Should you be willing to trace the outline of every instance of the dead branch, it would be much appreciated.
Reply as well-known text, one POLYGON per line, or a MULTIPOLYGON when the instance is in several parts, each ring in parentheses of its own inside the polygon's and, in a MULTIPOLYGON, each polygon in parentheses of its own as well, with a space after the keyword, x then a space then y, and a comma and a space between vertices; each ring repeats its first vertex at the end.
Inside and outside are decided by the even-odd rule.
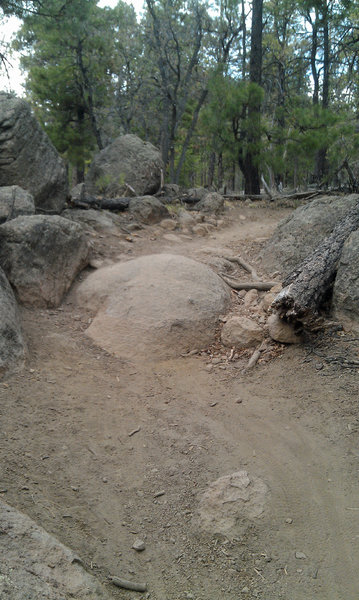
POLYGON ((110 580, 115 586, 132 591, 143 592, 147 591, 147 585, 145 584, 130 581, 115 576, 111 576, 110 580))
POLYGON ((267 349, 268 341, 269 340, 264 340, 258 348, 254 351, 249 360, 246 366, 243 370, 243 372, 245 372, 250 369, 254 367, 258 361, 260 357, 262 352, 267 349))
POLYGON ((224 259, 230 262, 236 263, 237 264, 243 268, 249 273, 250 273, 254 281, 259 281, 259 278, 254 268, 243 260, 241 257, 233 257, 223 256, 224 259))
POLYGON ((256 289, 259 291, 268 291, 278 284, 278 281, 273 281, 265 282, 261 281, 247 282, 241 282, 237 280, 232 279, 225 275, 219 273, 219 275, 232 289, 237 290, 247 290, 256 289))

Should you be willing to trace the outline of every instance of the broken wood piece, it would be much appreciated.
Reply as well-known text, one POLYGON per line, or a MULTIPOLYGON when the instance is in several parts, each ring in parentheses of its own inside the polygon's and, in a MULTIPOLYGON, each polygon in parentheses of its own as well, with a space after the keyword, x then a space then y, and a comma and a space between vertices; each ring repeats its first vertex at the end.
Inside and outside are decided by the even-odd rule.
POLYGON ((109 578, 112 583, 116 586, 125 589, 138 592, 146 592, 147 590, 147 584, 129 581, 125 579, 120 578, 116 576, 113 576, 109 578))
POLYGON ((243 371, 245 372, 250 369, 254 367, 258 361, 262 352, 267 349, 267 340, 264 340, 258 348, 254 351, 247 364, 243 371))
POLYGON ((224 256, 223 258, 228 261, 237 264, 243 268, 249 273, 250 273, 252 277, 255 281, 259 281, 259 278, 254 268, 243 260, 241 257, 232 257, 224 256))
POLYGON ((224 275, 220 274, 220 276, 232 289, 239 290, 247 290, 256 289, 260 291, 268 291, 278 284, 278 281, 274 281, 264 282, 260 281, 248 282, 241 282, 237 280, 231 279, 224 275))

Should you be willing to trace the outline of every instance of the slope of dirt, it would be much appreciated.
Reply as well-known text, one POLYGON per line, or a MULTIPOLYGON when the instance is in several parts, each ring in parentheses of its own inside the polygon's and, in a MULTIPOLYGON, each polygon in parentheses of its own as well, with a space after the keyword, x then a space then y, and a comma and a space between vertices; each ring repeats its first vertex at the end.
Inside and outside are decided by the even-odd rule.
MULTIPOLYGON (((92 317, 75 304, 73 292, 59 310, 23 310, 23 321, 29 349, 26 371, 0 384, 0 422, 1 498, 23 511, 80 556, 88 570, 100 579, 116 599, 204 600, 260 598, 264 600, 358 600, 359 515, 358 365, 358 340, 334 327, 299 347, 277 348, 272 359, 243 375, 243 360, 229 361, 226 352, 218 348, 219 361, 212 361, 210 348, 197 355, 162 362, 119 360, 94 346, 84 333, 92 317), (237 535, 228 537, 199 529, 198 511, 203 495, 215 480, 240 471, 260 479, 268 490, 262 514, 237 535), (148 583, 148 592, 143 594, 117 589, 107 581, 110 574, 148 583), (140 538, 146 549, 139 553, 131 547, 140 538)), ((254 264, 264 238, 268 237, 286 210, 246 207, 229 212, 228 224, 204 239, 176 234, 170 238, 158 227, 143 229, 126 242, 112 232, 92 237, 96 257, 122 259, 157 252, 176 252, 199 259, 236 252, 254 264)))

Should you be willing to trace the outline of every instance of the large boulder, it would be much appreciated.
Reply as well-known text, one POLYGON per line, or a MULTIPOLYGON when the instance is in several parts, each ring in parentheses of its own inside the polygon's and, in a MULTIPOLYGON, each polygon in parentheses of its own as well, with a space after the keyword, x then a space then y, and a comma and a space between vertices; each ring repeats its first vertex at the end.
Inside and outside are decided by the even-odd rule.
POLYGON ((0 96, 0 186, 7 186, 18 185, 27 190, 33 195, 36 207, 57 212, 61 212, 65 202, 68 190, 67 174, 65 164, 31 112, 30 106, 23 100, 1 91, 0 96))
POLYGON ((333 310, 335 317, 342 321, 344 325, 353 330, 359 333, 359 229, 349 236, 344 245, 339 263, 333 291, 333 310))
POLYGON ((0 224, 21 215, 31 215, 35 213, 35 206, 33 196, 27 191, 18 186, 8 186, 0 187, 0 224))
POLYGON ((22 367, 25 356, 25 345, 22 335, 17 305, 12 289, 2 269, 0 267, 0 377, 18 370, 22 367))
POLYGON ((86 190, 89 194, 102 195, 109 197, 128 195, 128 186, 134 190, 137 196, 149 195, 154 194, 158 191, 161 181, 161 171, 164 167, 159 150, 150 143, 143 141, 135 135, 128 134, 119 137, 111 144, 96 155, 85 178, 85 184, 86 190))
POLYGON ((77 302, 95 313, 95 318, 86 333, 100 346, 118 357, 135 359, 140 358, 154 359, 178 356, 189 349, 202 348, 213 342, 219 315, 225 312, 230 302, 230 292, 228 287, 209 267, 186 257, 167 254, 145 256, 126 262, 103 268, 90 275, 77 289, 77 302))
POLYGON ((23 305, 45 307, 54 307, 60 304, 64 295, 70 287, 75 277, 87 265, 89 249, 87 240, 81 226, 59 216, 33 215, 35 216, 19 217, 0 225, 0 263, 16 293, 19 300, 23 305))
POLYGON ((121 218, 115 213, 106 210, 94 209, 65 209, 61 215, 62 217, 78 223, 85 228, 91 231, 92 230, 100 231, 113 229, 117 230, 121 223, 121 218))
POLYGON ((87 573, 80 559, 74 552, 48 533, 27 516, 0 500, 1 537, 0 535, 0 597, 12 600, 63 600, 72 598, 78 600, 109 600, 113 598, 96 579, 93 575, 87 573))
POLYGON ((304 259, 323 239, 329 235, 335 226, 356 204, 359 198, 357 193, 345 196, 322 196, 297 209, 287 218, 279 224, 275 232, 262 251, 261 256, 263 264, 268 271, 278 271, 285 276, 301 263, 304 259))
POLYGON ((167 218, 170 216, 169 212, 163 203, 155 197, 151 196, 145 196, 141 197, 137 197, 130 200, 129 205, 129 212, 138 221, 145 224, 154 224, 159 222, 163 219, 167 218))

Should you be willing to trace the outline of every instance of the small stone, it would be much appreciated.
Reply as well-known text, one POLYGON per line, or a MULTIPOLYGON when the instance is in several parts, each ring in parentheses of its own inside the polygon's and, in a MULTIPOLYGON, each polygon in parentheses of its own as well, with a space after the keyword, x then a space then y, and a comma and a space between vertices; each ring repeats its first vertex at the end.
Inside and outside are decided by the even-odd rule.
POLYGON ((285 523, 290 524, 294 523, 293 522, 293 519, 291 518, 286 518, 285 521, 285 523))
POLYGON ((281 343, 292 344, 297 344, 301 342, 301 338, 295 331, 291 325, 280 319, 277 314, 271 314, 267 322, 269 334, 272 339, 281 343))
POLYGON ((243 595, 244 594, 248 594, 250 590, 249 589, 246 585, 242 590, 243 595))
POLYGON ((222 362, 220 358, 216 357, 215 356, 212 360, 212 365, 217 365, 221 363, 222 362))
POLYGON ((217 402, 212 402, 210 405, 210 407, 215 407, 217 404, 217 402))
POLYGON ((307 557, 304 552, 296 551, 295 554, 295 558, 298 559, 306 559, 307 557))
POLYGON ((236 401, 237 404, 241 404, 243 402, 241 398, 238 398, 236 401))
POLYGON ((140 552, 144 551, 145 549, 145 545, 144 541, 140 539, 136 539, 132 547, 135 551, 140 552))
POLYGON ((102 481, 104 482, 102 483, 107 483, 108 481, 109 480, 105 477, 103 477, 102 481))

